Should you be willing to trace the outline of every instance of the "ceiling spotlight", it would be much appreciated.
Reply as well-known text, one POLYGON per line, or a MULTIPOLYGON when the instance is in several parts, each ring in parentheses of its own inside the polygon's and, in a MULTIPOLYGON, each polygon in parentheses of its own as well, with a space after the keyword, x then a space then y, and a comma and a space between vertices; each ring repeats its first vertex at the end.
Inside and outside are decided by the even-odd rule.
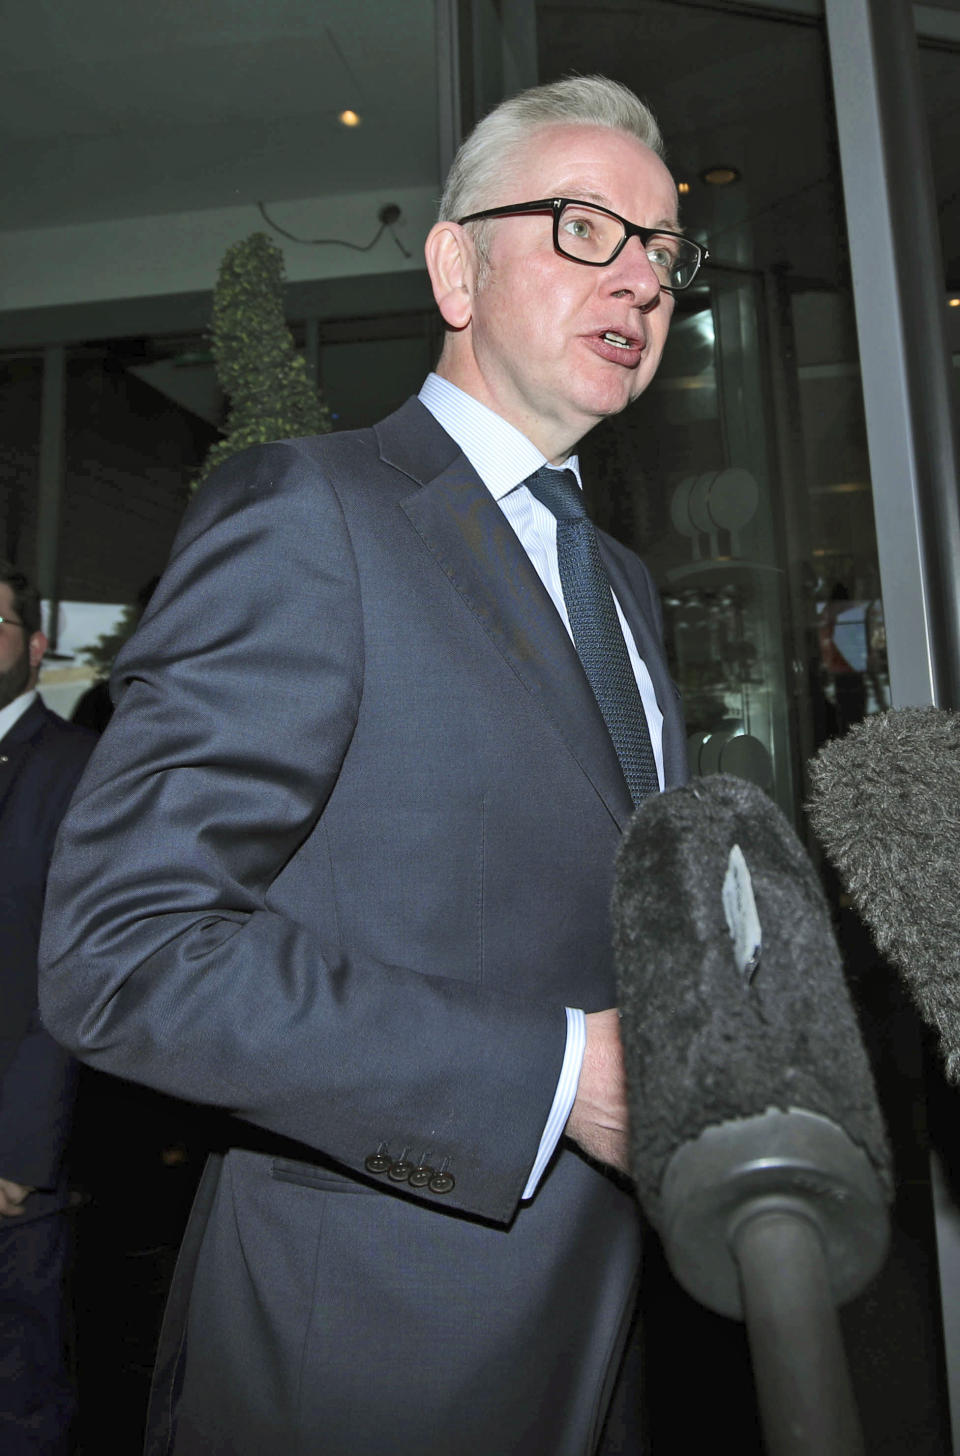
POLYGON ((360 125, 362 119, 360 115, 351 109, 342 110, 338 115, 338 121, 344 126, 350 128, 354 128, 360 125))
POLYGON ((960 307, 960 295, 953 295, 948 300, 948 306, 954 308, 960 307))
POLYGON ((677 186, 678 193, 681 195, 689 194, 691 190, 691 184, 687 181, 680 181, 677 186))
POLYGON ((707 184, 715 186, 728 186, 740 180, 741 175, 738 169, 732 166, 718 164, 704 169, 700 174, 701 179, 707 184))

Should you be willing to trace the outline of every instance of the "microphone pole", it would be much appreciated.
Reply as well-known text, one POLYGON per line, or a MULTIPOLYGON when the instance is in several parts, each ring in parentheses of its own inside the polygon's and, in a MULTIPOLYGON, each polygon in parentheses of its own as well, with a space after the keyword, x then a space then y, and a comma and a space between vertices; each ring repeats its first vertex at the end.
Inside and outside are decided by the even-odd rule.
POLYGON ((771 1456, 795 1456, 816 1451, 822 1456, 862 1456, 865 1449, 819 1231, 813 1222, 793 1211, 770 1209, 739 1220, 730 1243, 737 1264, 765 1443, 771 1456))
POLYGON ((886 1208, 892 1189, 887 1146, 870 1073, 816 872, 788 823, 757 786, 727 776, 713 775, 644 801, 629 827, 618 855, 613 914, 631 1124, 632 1164, 641 1205, 663 1241, 669 1265, 683 1287, 709 1309, 746 1322, 767 1456, 860 1456, 864 1449, 836 1308, 860 1292, 883 1264, 890 1236, 886 1208))
POLYGON ((887 1250, 882 1206, 872 1171, 850 1140, 829 1120, 801 1112, 770 1113, 704 1135, 697 1144, 687 1144, 672 1157, 663 1182, 661 1235, 671 1269, 683 1287, 709 1309, 746 1323, 762 1430, 767 1456, 862 1456, 865 1450, 836 1306, 861 1291, 878 1270, 887 1250))

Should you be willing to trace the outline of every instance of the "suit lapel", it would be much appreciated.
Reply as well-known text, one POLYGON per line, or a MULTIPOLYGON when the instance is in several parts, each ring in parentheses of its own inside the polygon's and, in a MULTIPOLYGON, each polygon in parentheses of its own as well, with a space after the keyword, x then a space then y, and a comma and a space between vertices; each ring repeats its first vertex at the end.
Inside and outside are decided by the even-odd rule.
POLYGON ((633 810, 615 751, 571 640, 553 604, 508 521, 464 455, 417 400, 377 427, 383 459, 422 484, 400 504, 411 524, 460 597, 548 719, 622 830, 633 810))
POLYGON ((46 711, 40 700, 36 699, 14 724, 0 741, 0 813, 37 736, 44 725, 46 711))

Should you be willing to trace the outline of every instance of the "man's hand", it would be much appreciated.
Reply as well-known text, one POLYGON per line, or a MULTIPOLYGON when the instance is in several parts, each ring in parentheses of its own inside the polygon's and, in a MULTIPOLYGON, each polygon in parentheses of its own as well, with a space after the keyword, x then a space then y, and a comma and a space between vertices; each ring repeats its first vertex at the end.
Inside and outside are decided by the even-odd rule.
POLYGON ((0 1217, 14 1217, 20 1215, 24 1212, 24 1204, 29 1194, 35 1190, 31 1187, 19 1184, 10 1180, 0 1178, 0 1217))
POLYGON ((592 1157, 623 1172, 629 1172, 628 1120, 624 1066, 617 1010, 611 1009, 586 1015, 586 1045, 576 1098, 566 1126, 566 1134, 592 1157))

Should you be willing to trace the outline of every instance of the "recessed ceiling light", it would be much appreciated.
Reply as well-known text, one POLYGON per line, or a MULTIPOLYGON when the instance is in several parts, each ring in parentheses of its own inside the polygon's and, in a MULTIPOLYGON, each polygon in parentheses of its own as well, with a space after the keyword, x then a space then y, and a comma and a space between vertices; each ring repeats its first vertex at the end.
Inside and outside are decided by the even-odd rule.
POLYGON ((723 164, 717 164, 704 169, 700 174, 702 180, 709 185, 720 186, 726 186, 739 181, 741 175, 738 169, 732 166, 723 164))
POLYGON ((678 184, 678 193, 682 195, 690 194, 691 189, 691 184, 686 181, 680 181, 678 184))
POLYGON ((953 307, 960 307, 960 295, 953 295, 948 300, 948 306, 953 307))
POLYGON ((360 115, 351 109, 347 109, 338 114, 338 118, 339 122, 346 127, 354 128, 360 125, 362 119, 360 115))

